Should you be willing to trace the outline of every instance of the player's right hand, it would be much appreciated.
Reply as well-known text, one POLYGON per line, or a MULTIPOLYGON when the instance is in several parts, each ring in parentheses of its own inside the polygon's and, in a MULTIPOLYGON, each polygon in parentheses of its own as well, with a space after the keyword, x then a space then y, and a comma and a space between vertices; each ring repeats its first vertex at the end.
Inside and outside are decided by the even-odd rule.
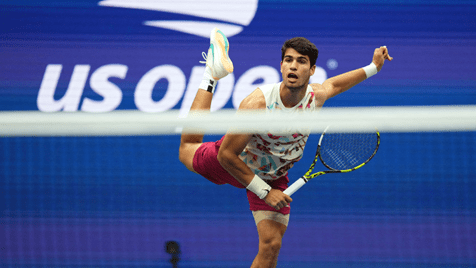
POLYGON ((292 203, 292 198, 281 191, 277 189, 271 189, 270 191, 264 199, 265 203, 277 210, 279 210, 284 207, 288 205, 291 201, 292 203))
POLYGON ((386 46, 381 46, 380 48, 376 48, 374 51, 373 60, 372 60, 375 65, 376 65, 377 69, 377 71, 380 71, 382 68, 384 64, 385 60, 393 61, 392 60, 394 59, 389 54, 386 46))

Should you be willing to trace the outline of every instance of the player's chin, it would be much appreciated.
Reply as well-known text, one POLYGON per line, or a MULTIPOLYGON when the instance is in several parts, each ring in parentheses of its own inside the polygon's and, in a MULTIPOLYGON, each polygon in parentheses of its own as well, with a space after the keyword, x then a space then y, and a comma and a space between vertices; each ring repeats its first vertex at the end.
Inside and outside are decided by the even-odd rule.
POLYGON ((283 81, 285 84, 285 85, 289 87, 289 86, 294 87, 298 84, 297 80, 284 79, 283 81))
POLYGON ((289 80, 285 81, 285 83, 286 87, 290 89, 291 90, 298 90, 302 89, 305 85, 304 84, 297 81, 290 81, 289 80))

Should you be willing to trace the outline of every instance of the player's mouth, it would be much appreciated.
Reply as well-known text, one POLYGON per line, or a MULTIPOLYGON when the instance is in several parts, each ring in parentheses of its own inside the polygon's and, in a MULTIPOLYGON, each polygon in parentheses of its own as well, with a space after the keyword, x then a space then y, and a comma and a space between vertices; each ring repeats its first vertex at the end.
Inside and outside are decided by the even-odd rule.
POLYGON ((297 81, 298 77, 297 75, 293 73, 289 73, 287 77, 289 78, 287 79, 296 79, 297 81))

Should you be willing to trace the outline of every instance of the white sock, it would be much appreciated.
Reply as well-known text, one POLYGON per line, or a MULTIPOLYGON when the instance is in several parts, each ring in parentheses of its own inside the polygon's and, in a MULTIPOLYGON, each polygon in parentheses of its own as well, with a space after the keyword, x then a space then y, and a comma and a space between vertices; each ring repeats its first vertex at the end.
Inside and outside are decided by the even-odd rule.
POLYGON ((210 68, 207 65, 201 82, 199 86, 199 88, 205 90, 209 92, 214 93, 216 85, 218 81, 216 80, 212 77, 210 68))

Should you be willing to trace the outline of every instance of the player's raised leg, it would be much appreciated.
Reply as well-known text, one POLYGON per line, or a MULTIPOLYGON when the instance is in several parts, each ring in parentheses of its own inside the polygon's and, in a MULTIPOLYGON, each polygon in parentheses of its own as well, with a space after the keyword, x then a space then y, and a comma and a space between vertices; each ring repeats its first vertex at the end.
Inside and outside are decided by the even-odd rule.
MULTIPOLYGON (((233 72, 233 64, 228 55, 229 45, 227 38, 218 28, 214 28, 211 33, 210 42, 210 46, 207 54, 203 53, 206 66, 205 72, 203 78, 191 107, 189 116, 193 116, 194 112, 198 111, 202 112, 210 110, 213 95, 218 80, 233 72)), ((196 133, 187 132, 186 127, 182 133, 179 151, 179 159, 188 169, 195 172, 193 169, 193 160, 196 150, 199 148, 203 141, 204 133, 196 133)))

